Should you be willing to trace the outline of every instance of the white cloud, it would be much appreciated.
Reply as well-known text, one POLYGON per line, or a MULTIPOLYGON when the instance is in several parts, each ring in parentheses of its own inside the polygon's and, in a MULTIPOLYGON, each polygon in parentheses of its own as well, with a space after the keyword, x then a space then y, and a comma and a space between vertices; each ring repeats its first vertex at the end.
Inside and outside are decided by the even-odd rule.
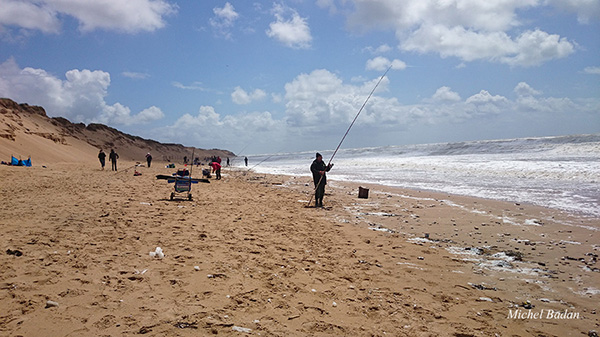
POLYGON ((432 97, 434 101, 442 102, 446 101, 447 102, 457 102, 461 100, 461 98, 459 94, 451 90, 451 88, 446 86, 443 86, 438 89, 432 97))
POLYGON ((542 94, 542 92, 534 89, 526 83, 525 82, 521 82, 515 87, 514 91, 517 95, 521 97, 528 96, 537 96, 542 94))
POLYGON ((231 33, 229 30, 234 24, 235 20, 239 17, 239 15, 228 1, 223 8, 217 7, 213 9, 215 16, 209 20, 210 24, 213 28, 215 32, 227 39, 231 39, 231 33))
POLYGON ((551 35, 539 30, 525 32, 513 40, 510 36, 503 32, 480 33, 457 26, 450 28, 440 25, 422 26, 403 42, 402 48, 409 51, 428 52, 437 52, 443 57, 454 56, 466 61, 485 60, 499 62, 515 66, 536 66, 553 59, 563 58, 574 52, 574 46, 571 42, 557 35, 551 35))
MULTIPOLYGON (((350 85, 346 84, 334 74, 324 69, 319 69, 307 74, 298 75, 294 80, 285 85, 286 115, 287 124, 297 127, 328 127, 335 126, 339 123, 346 123, 352 120, 377 82, 379 78, 364 82, 359 85, 350 85)), ((390 100, 373 96, 365 107, 361 117, 363 121, 378 119, 378 114, 394 113, 397 109, 390 105, 390 100)), ((381 82, 376 92, 386 91, 390 80, 386 76, 381 82)))
POLYGON ((587 67, 584 69, 584 73, 588 74, 599 75, 600 75, 600 67, 587 67))
POLYGON ((273 38, 288 47, 296 49, 306 49, 311 47, 312 37, 306 18, 302 18, 295 10, 286 7, 280 4, 274 4, 272 12, 277 20, 269 24, 269 28, 266 32, 267 36, 273 38), (286 19, 286 15, 292 18, 286 19))
POLYGON ((479 105, 490 104, 498 104, 505 103, 508 101, 505 97, 497 95, 493 96, 487 91, 485 90, 481 90, 480 92, 468 98, 467 97, 466 103, 471 104, 479 105))
POLYGON ((39 30, 45 33, 58 33, 60 29, 60 23, 56 12, 45 6, 40 6, 37 2, 31 1, 0 0, 0 24, 0 31, 3 26, 18 26, 26 29, 39 30))
POLYGON ((241 105, 248 104, 254 101, 260 100, 266 97, 266 93, 260 89, 255 89, 253 92, 249 93, 244 90, 239 86, 234 89, 235 90, 231 93, 231 97, 234 103, 241 105))
POLYGON ((368 60, 366 65, 366 69, 369 70, 386 71, 391 65, 391 69, 396 70, 402 70, 406 68, 406 64, 403 61, 396 59, 392 61, 384 57, 376 57, 376 58, 368 60))
MULTIPOLYGON (((545 32, 539 29, 525 31, 521 28, 524 24, 518 17, 519 11, 542 6, 539 0, 454 0, 432 1, 410 0, 401 1, 391 0, 353 0, 353 11, 348 17, 349 26, 358 29, 393 29, 399 41, 399 45, 402 50, 424 53, 437 53, 444 57, 456 57, 464 61, 483 60, 508 64, 512 66, 535 66, 554 59, 564 58, 574 52, 576 44, 563 37, 545 32), (515 36, 510 34, 518 28, 522 32, 515 36)), ((569 0, 575 2, 582 2, 587 0, 569 0)))
POLYGON ((273 93, 272 92, 271 97, 272 102, 277 103, 281 103, 283 101, 283 97, 279 94, 275 93, 273 93))
POLYGON ((150 77, 150 75, 146 73, 134 72, 126 71, 121 74, 125 77, 133 79, 146 79, 150 77))
POLYGON ((375 55, 380 54, 386 53, 391 51, 393 49, 387 44, 383 44, 377 47, 373 47, 371 46, 364 48, 364 51, 366 51, 370 53, 375 55))
POLYGON ((574 52, 575 45, 566 39, 554 34, 549 34, 539 30, 525 32, 515 39, 513 47, 517 50, 511 54, 501 57, 500 60, 505 63, 512 65, 530 66, 535 65, 539 65, 553 59, 558 59, 566 57, 574 52))
POLYGON ((335 4, 335 0, 316 0, 317 7, 318 6, 322 8, 329 9, 329 12, 333 14, 337 12, 337 8, 335 4))
POLYGON ((137 114, 132 114, 129 108, 119 103, 109 105, 105 100, 110 82, 110 74, 103 71, 78 70, 76 69, 66 72, 64 81, 42 70, 28 67, 21 69, 12 58, 0 64, 0 96, 10 98, 16 101, 43 106, 50 116, 63 116, 74 122, 98 122, 106 124, 121 124, 125 125, 148 122, 162 118, 164 113, 158 108, 153 106, 137 114))
POLYGON ((545 0, 545 4, 557 7, 559 10, 563 10, 576 13, 578 17, 578 20, 580 23, 587 24, 593 19, 600 19, 600 1, 596 0, 545 0))
POLYGON ((203 85, 201 82, 194 82, 190 85, 185 85, 179 82, 175 81, 171 83, 173 84, 172 85, 177 88, 187 90, 194 90, 205 91, 207 90, 203 85))
POLYGON ((173 14, 177 11, 177 6, 164 0, 130 0, 126 1, 114 0, 83 1, 77 0, 24 0, 20 1, 8 0, 0 0, 0 8, 4 8, 0 17, 0 26, 16 26, 28 29, 39 30, 46 33, 58 33, 60 29, 62 16, 67 15, 72 17, 79 21, 79 29, 84 32, 100 29, 119 31, 129 33, 136 33, 142 31, 152 31, 164 27, 165 23, 163 17, 173 14))
POLYGON ((235 115, 229 115, 223 116, 216 112, 215 108, 211 106, 202 106, 196 115, 184 114, 172 125, 151 131, 159 138, 182 143, 181 134, 186 136, 185 142, 198 144, 197 146, 212 147, 204 144, 219 144, 219 148, 227 148, 234 150, 242 142, 251 142, 253 146, 266 145, 271 145, 281 140, 286 131, 284 122, 273 119, 271 113, 267 111, 261 112, 243 113, 235 115))
MULTIPOLYGON (((517 101, 512 101, 501 95, 493 94, 486 90, 481 90, 467 98, 463 99, 449 87, 445 86, 438 88, 431 98, 417 104, 407 105, 401 103, 395 98, 384 97, 381 93, 388 92, 389 79, 385 78, 380 87, 368 102, 357 121, 357 128, 366 127, 374 127, 380 130, 402 129, 407 125, 439 125, 457 123, 484 118, 494 118, 500 115, 517 113, 524 103, 517 101)), ((321 69, 307 74, 301 74, 285 86, 286 115, 285 119, 290 129, 309 131, 313 134, 339 129, 340 125, 346 125, 351 122, 378 79, 361 82, 355 85, 345 83, 337 76, 327 70, 321 69)), ((537 100, 539 113, 560 113, 566 104, 559 99, 548 99, 542 104, 543 99, 529 96, 537 100)), ((526 84, 520 84, 516 90, 523 92, 526 88, 526 84)), ((567 111, 580 111, 585 109, 579 106, 567 111)), ((539 92, 529 86, 529 93, 539 92)))

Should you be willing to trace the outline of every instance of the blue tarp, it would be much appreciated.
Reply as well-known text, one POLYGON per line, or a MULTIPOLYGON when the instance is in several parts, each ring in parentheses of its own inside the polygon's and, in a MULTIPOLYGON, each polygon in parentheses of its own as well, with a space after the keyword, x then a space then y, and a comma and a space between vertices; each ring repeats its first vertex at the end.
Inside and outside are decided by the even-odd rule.
POLYGON ((20 160, 12 156, 11 161, 11 165, 16 166, 25 166, 30 167, 32 166, 31 162, 31 158, 29 158, 26 160, 20 160))

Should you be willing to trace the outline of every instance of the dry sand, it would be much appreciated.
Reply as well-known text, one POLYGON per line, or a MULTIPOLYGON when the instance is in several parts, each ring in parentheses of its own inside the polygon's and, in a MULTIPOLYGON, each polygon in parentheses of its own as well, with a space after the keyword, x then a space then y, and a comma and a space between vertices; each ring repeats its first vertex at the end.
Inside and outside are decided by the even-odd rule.
POLYGON ((587 336, 591 329, 599 331, 600 266, 596 262, 600 247, 600 219, 580 217, 534 206, 371 186, 369 199, 357 199, 357 185, 336 182, 332 174, 325 199, 326 209, 304 208, 312 192, 309 178, 258 175, 225 169, 222 180, 193 186, 194 201, 167 199, 174 187, 154 176, 175 172, 156 161, 152 168, 138 167, 141 176, 134 176, 133 163, 120 162, 121 172, 101 171, 95 162, 71 164, 53 163, 44 168, 36 161, 33 168, 0 166, 0 336, 200 336, 205 335, 244 336, 587 336), (160 246, 166 255, 162 260, 148 254, 160 246), (547 317, 550 310, 566 317, 547 317), (522 306, 529 300, 531 309, 522 306))

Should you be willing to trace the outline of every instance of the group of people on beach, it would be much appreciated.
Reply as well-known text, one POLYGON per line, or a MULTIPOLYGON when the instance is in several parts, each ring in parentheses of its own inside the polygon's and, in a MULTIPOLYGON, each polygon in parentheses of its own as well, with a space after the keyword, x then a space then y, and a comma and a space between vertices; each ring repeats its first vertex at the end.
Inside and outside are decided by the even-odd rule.
MULTIPOLYGON (((109 156, 109 161, 111 161, 111 165, 112 171, 117 171, 117 160, 119 159, 119 155, 113 150, 115 149, 111 149, 109 156)), ((106 154, 101 148, 99 151, 98 158, 100 162, 101 166, 101 168, 103 171, 105 166, 106 160, 106 154)), ((152 157, 149 151, 146 156, 147 166, 150 167, 151 165, 152 157)))
MULTIPOLYGON (((315 188, 314 196, 315 198, 315 207, 323 207, 323 200, 325 193, 325 186, 327 182, 326 172, 329 172, 333 166, 331 163, 327 165, 324 163, 322 155, 320 153, 316 153, 316 157, 310 166, 310 170, 312 174, 315 188)), ((221 158, 218 156, 213 156, 209 165, 215 174, 217 180, 221 180, 221 158)), ((113 171, 117 171, 117 161, 119 156, 112 148, 108 158, 111 162, 113 171)), ((103 171, 104 171, 106 155, 101 148, 98 155, 98 157, 103 171)), ((152 157, 149 151, 146 155, 147 165, 149 168, 151 165, 152 157)), ((244 159, 246 167, 248 164, 248 159, 246 156, 244 159)), ((185 157, 183 162, 187 162, 187 157, 185 157)), ((228 165, 229 167, 229 158, 227 158, 228 165)))
MULTIPOLYGON (((111 151, 109 155, 109 161, 111 161, 112 172, 113 171, 117 171, 117 160, 120 156, 113 150, 115 149, 111 149, 111 151)), ((106 155, 103 151, 101 148, 98 155, 102 170, 104 170, 105 165, 106 155)))

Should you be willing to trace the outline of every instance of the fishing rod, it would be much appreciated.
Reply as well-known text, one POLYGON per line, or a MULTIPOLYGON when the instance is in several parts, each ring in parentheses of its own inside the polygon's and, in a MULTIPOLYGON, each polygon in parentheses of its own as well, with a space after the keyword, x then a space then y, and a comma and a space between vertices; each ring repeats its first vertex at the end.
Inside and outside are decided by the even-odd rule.
POLYGON ((244 175, 248 172, 252 171, 255 168, 260 165, 264 162, 268 160, 274 156, 278 155, 286 146, 284 146, 279 150, 272 154, 268 156, 253 166, 248 168, 245 169, 247 170, 241 170, 243 175, 244 175))
POLYGON ((247 170, 248 171, 250 171, 264 162, 268 160, 274 156, 280 154, 281 150, 284 150, 282 149, 272 154, 264 159, 247 170))
MULTIPOLYGON (((348 134, 351 129, 364 108, 371 97, 383 79, 392 67, 392 65, 390 65, 380 78, 370 93, 354 118, 343 136, 334 152, 331 157, 327 165, 329 168, 333 159, 337 153, 348 134)), ((322 175, 315 187, 315 193, 323 178, 324 175, 322 175)), ((307 205, 311 204, 314 193, 313 193, 307 205)))

